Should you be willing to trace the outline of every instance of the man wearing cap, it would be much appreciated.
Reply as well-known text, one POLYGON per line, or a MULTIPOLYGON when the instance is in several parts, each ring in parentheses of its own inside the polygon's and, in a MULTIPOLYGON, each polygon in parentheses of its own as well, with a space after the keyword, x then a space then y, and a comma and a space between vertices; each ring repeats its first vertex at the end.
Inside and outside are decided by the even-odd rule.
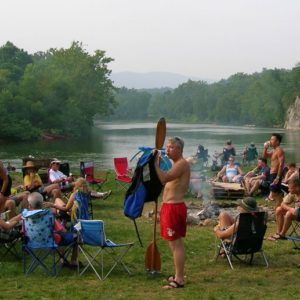
POLYGON ((74 180, 73 179, 72 177, 68 177, 59 170, 60 164, 61 163, 59 160, 55 159, 52 161, 51 161, 49 173, 49 179, 51 183, 55 183, 59 184, 61 188, 69 187, 67 186, 69 185, 65 183, 69 182, 74 180))
MULTIPOLYGON (((233 234, 237 232, 238 228, 237 223, 239 218, 235 219, 230 215, 226 212, 221 212, 219 216, 219 224, 214 227, 214 231, 217 237, 221 239, 224 239, 231 238, 233 234)), ((252 197, 248 197, 237 201, 237 205, 238 203, 237 209, 239 213, 246 213, 258 211, 257 206, 256 199, 252 197)))

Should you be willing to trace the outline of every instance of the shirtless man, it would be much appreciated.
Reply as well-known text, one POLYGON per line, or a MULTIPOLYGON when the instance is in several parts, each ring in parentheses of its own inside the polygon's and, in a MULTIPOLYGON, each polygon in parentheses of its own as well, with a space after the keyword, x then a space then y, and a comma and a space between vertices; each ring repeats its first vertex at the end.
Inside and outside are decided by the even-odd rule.
POLYGON ((157 155, 155 163, 155 169, 160 180, 165 186, 163 196, 163 202, 160 213, 160 229, 162 238, 167 240, 173 256, 175 271, 175 275, 168 278, 169 284, 163 287, 169 289, 176 288, 180 288, 184 287, 184 274, 185 252, 182 238, 185 237, 186 231, 186 226, 187 210, 183 198, 189 187, 190 175, 190 169, 189 164, 182 156, 184 144, 183 140, 177 137, 169 139, 167 144, 166 153, 170 159, 172 159, 174 163, 171 169, 165 173, 159 168, 159 155, 157 155))
POLYGON ((283 150, 280 145, 282 138, 281 134, 273 133, 269 142, 264 143, 263 157, 267 159, 267 158, 271 158, 270 169, 270 183, 271 181, 270 189, 270 193, 268 197, 269 200, 276 200, 276 206, 280 205, 281 197, 280 198, 281 186, 281 182, 285 159, 285 155, 283 150), (268 151, 270 145, 273 149, 272 151, 268 151))

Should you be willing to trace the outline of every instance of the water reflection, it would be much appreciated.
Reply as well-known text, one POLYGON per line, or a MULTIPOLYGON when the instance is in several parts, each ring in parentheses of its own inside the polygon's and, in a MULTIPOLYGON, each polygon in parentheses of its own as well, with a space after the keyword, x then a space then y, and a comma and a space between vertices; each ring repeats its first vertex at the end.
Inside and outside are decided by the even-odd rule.
MULTIPOLYGON (((147 123, 97 123, 91 134, 79 139, 71 140, 41 141, 33 143, 5 144, 1 143, 0 154, 0 158, 5 161, 11 160, 14 165, 21 167, 22 162, 21 158, 30 154, 36 157, 57 157, 62 160, 70 162, 71 167, 79 167, 79 161, 94 160, 98 168, 113 168, 113 157, 126 156, 130 158, 136 153, 138 146, 144 145, 149 146, 154 146, 156 123, 145 122, 147 123)), ((167 126, 167 136, 181 136, 185 141, 185 146, 184 155, 188 156, 195 153, 197 148, 198 144, 202 144, 211 154, 215 151, 221 151, 226 140, 231 139, 236 149, 238 154, 241 154, 246 146, 251 142, 255 143, 260 153, 262 150, 264 141, 268 140, 272 132, 280 132, 283 136, 283 141, 282 145, 287 154, 287 160, 300 162, 300 154, 297 153, 300 146, 300 136, 298 131, 287 131, 282 129, 229 126, 220 126, 209 124, 191 124, 169 123, 167 126)))

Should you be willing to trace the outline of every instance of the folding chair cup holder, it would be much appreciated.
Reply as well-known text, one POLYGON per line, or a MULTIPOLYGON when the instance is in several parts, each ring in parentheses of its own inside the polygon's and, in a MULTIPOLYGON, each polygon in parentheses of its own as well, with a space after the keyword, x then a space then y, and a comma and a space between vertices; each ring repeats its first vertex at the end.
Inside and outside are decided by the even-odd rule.
POLYGON ((86 265, 79 274, 81 276, 90 268, 92 269, 99 280, 104 280, 111 274, 114 269, 118 266, 122 267, 125 272, 131 274, 128 268, 124 263, 123 259, 129 250, 133 245, 133 243, 127 243, 117 244, 106 238, 104 227, 104 222, 101 220, 77 220, 80 222, 75 227, 78 231, 78 248, 79 252, 83 255, 86 261, 86 265), (107 268, 103 265, 108 263, 110 260, 112 265, 107 268), (93 251, 92 248, 98 248, 93 251), (103 258, 105 253, 105 259, 103 258))
POLYGON ((228 262, 232 270, 233 268, 233 257, 237 258, 239 261, 247 263, 252 264, 255 253, 261 253, 264 262, 267 268, 268 266, 268 262, 262 247, 265 233, 267 228, 266 223, 266 212, 256 212, 254 213, 241 213, 238 217, 238 227, 236 232, 230 239, 224 240, 220 240, 216 255, 216 260, 220 255, 225 255, 228 262))

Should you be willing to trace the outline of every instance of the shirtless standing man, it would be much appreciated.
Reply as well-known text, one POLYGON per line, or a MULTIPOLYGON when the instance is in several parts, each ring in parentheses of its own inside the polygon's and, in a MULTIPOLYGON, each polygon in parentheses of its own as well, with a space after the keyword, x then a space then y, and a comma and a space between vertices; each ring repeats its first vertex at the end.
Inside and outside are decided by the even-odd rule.
POLYGON ((276 206, 280 205, 280 199, 278 202, 278 196, 280 195, 281 189, 282 172, 284 167, 285 155, 283 150, 280 145, 282 138, 281 134, 273 133, 271 137, 270 141, 265 143, 263 153, 264 158, 271 158, 270 167, 270 183, 271 181, 270 189, 271 191, 269 196, 269 200, 276 200, 276 206), (270 145, 273 149, 272 151, 268 151, 270 145))
POLYGON ((155 163, 155 169, 160 180, 165 186, 163 194, 163 202, 160 213, 160 229, 162 238, 167 240, 173 256, 175 271, 175 275, 168 278, 169 284, 163 287, 169 289, 176 288, 180 288, 184 287, 184 275, 185 253, 183 239, 186 233, 186 229, 187 209, 183 199, 185 194, 188 190, 190 178, 190 169, 189 164, 182 156, 184 144, 183 140, 177 137, 169 139, 167 144, 166 153, 170 159, 172 159, 174 163, 171 169, 165 173, 159 168, 159 155, 157 155, 155 163))

